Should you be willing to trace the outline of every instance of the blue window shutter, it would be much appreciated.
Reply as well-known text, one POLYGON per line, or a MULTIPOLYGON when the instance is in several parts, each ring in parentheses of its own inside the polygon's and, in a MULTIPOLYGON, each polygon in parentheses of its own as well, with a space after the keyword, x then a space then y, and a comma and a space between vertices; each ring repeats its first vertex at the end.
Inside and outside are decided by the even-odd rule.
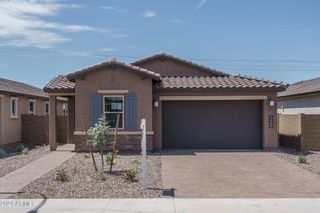
POLYGON ((101 95, 97 93, 93 93, 91 96, 91 126, 94 126, 97 122, 99 118, 101 115, 101 95))
POLYGON ((136 94, 134 93, 127 93, 125 96, 125 130, 130 131, 135 131, 136 129, 136 94))

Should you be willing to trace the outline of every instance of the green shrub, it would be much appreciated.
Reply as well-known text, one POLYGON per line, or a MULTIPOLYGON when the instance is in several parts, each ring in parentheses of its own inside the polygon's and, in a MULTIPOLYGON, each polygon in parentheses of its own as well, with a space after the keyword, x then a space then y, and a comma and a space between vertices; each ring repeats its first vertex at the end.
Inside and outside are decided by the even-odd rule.
POLYGON ((27 148, 22 144, 20 144, 16 146, 15 149, 16 152, 21 152, 25 149, 27 148))
POLYGON ((97 177, 97 180, 101 180, 104 181, 108 178, 107 177, 104 171, 100 169, 98 169, 96 173, 97 177))
POLYGON ((125 180, 132 182, 136 182, 137 180, 137 172, 131 169, 132 170, 129 170, 125 171, 124 176, 125 180))
POLYGON ((23 154, 28 154, 29 149, 26 147, 24 147, 24 149, 22 151, 23 154))
POLYGON ((2 158, 6 156, 6 151, 4 149, 0 148, 0 158, 2 158))
POLYGON ((307 157, 305 155, 301 154, 298 156, 298 161, 301 165, 303 162, 303 164, 307 163, 307 157))
MULTIPOLYGON (((97 151, 98 151, 101 157, 101 170, 104 170, 104 156, 103 149, 105 145, 108 141, 108 136, 112 135, 111 134, 111 130, 110 127, 107 122, 105 117, 104 116, 99 118, 97 123, 87 131, 88 144, 92 147, 97 151)), ((94 160, 94 164, 95 166, 95 162, 94 160)))
POLYGON ((56 180, 58 181, 65 182, 69 181, 69 175, 63 170, 59 170, 56 175, 56 180))
MULTIPOLYGON (((113 160, 117 157, 118 153, 119 152, 115 152, 114 156, 111 155, 113 155, 113 153, 112 152, 108 152, 106 156, 104 157, 106 157, 106 161, 109 166, 112 160, 112 158, 113 157, 113 160)), ((113 161, 113 166, 115 164, 113 161)))

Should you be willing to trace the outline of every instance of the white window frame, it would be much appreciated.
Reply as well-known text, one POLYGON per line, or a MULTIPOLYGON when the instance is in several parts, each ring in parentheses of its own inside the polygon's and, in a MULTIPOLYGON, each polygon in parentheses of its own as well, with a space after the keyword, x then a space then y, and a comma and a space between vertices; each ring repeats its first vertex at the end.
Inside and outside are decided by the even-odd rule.
POLYGON ((44 105, 44 113, 45 115, 49 115, 50 113, 50 106, 49 101, 46 101, 44 105), (46 107, 48 104, 48 112, 46 112, 46 107))
POLYGON ((62 111, 64 116, 68 115, 69 112, 68 105, 67 103, 62 103, 62 111))
POLYGON ((10 102, 10 117, 13 118, 19 118, 18 113, 18 97, 11 97, 10 102), (15 114, 13 114, 12 109, 12 101, 15 101, 15 114))
POLYGON ((28 111, 29 115, 36 115, 36 100, 32 99, 29 99, 28 102, 28 111), (30 108, 30 107, 30 103, 33 103, 33 113, 30 108))
MULTIPOLYGON (((124 108, 125 102, 124 95, 104 95, 103 98, 103 114, 105 117, 105 114, 114 114, 121 113, 122 115, 122 128, 119 128, 119 130, 124 130, 125 127, 124 126, 125 117, 124 108), (121 98, 122 100, 122 112, 106 112, 105 109, 105 98, 107 97, 114 97, 121 98)), ((110 129, 114 129, 116 128, 112 128, 110 129)))

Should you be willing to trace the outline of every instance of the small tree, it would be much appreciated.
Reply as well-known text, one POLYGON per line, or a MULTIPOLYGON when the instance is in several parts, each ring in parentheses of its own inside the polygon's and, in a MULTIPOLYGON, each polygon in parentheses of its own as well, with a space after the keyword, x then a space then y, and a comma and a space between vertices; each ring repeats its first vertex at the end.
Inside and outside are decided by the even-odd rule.
POLYGON ((97 171, 97 168, 95 158, 92 150, 92 146, 89 142, 88 132, 86 128, 85 127, 82 115, 81 117, 81 121, 83 130, 85 133, 86 139, 89 149, 93 163, 95 171, 97 171))
POLYGON ((104 166, 103 149, 105 145, 107 142, 108 137, 111 133, 110 127, 104 116, 100 118, 99 119, 97 123, 96 123, 94 127, 92 127, 87 131, 88 139, 88 143, 97 151, 98 151, 101 157, 101 168, 102 172, 104 170, 104 166))
POLYGON ((117 115, 116 128, 114 132, 114 141, 112 147, 111 156, 110 163, 109 172, 112 172, 113 164, 114 160, 116 157, 118 153, 117 144, 117 135, 119 126, 120 118, 120 114, 117 115))

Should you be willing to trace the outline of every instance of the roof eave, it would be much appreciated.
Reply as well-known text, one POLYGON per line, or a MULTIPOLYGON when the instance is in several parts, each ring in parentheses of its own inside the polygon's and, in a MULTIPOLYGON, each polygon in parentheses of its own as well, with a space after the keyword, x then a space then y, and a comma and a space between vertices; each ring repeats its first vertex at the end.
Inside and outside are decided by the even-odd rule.
POLYGON ((65 93, 67 94, 74 93, 75 93, 75 89, 73 88, 69 88, 65 89, 59 88, 60 89, 56 88, 46 88, 45 86, 44 91, 50 94, 51 93, 63 93, 61 94, 65 93))
POLYGON ((22 93, 12 92, 8 91, 0 90, 1 95, 2 94, 14 96, 20 97, 24 97, 34 99, 41 99, 46 100, 50 97, 46 96, 40 96, 28 94, 22 93))
POLYGON ((143 71, 139 69, 143 69, 137 67, 136 69, 125 65, 124 63, 116 62, 108 62, 110 61, 103 63, 86 68, 82 70, 77 71, 66 75, 66 78, 70 81, 74 82, 75 79, 84 77, 88 72, 93 70, 98 69, 105 66, 114 66, 113 69, 115 69, 117 65, 118 66, 123 67, 130 70, 134 71, 143 76, 145 76, 155 80, 159 80, 160 78, 160 74, 154 72, 149 74, 148 72, 151 72, 148 70, 143 71))
POLYGON ((172 90, 181 91, 193 91, 191 92, 200 91, 237 91, 241 92, 244 91, 248 91, 260 93, 277 93, 279 90, 282 91, 286 88, 274 87, 210 87, 212 88, 206 87, 197 88, 193 87, 194 88, 188 87, 169 87, 163 88, 165 87, 160 87, 154 86, 155 91, 174 91, 172 90))
POLYGON ((296 94, 285 95, 281 96, 278 95, 278 99, 282 99, 293 98, 298 97, 309 96, 320 95, 320 91, 314 91, 312 92, 308 92, 296 94))

